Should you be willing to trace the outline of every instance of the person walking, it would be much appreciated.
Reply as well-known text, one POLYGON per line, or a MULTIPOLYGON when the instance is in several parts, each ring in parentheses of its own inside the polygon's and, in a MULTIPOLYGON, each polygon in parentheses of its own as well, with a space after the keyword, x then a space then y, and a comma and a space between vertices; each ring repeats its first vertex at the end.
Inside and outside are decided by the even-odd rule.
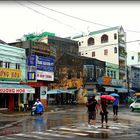
POLYGON ((114 119, 118 119, 118 110, 119 102, 119 98, 117 97, 115 97, 115 100, 113 102, 113 109, 114 119))
POLYGON ((88 109, 88 127, 90 127, 91 129, 92 126, 96 128, 97 128, 96 125, 96 113, 98 113, 98 104, 96 98, 95 100, 95 96, 94 96, 90 98, 89 98, 87 103, 86 104, 86 105, 88 109), (93 126, 92 124, 93 122, 93 126))
POLYGON ((109 127, 108 124, 108 107, 107 100, 105 98, 101 98, 100 109, 101 120, 102 126, 103 127, 104 120, 106 123, 106 128, 109 127))

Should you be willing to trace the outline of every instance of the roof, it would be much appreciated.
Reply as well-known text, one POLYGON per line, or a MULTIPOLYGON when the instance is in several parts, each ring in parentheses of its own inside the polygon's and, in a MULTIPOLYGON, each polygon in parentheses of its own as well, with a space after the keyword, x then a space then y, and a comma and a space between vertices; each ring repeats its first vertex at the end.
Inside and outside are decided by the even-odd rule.
MULTIPOLYGON (((97 34, 111 31, 116 30, 118 30, 122 28, 122 26, 115 26, 117 27, 113 27, 100 30, 94 31, 89 33, 88 35, 93 35, 97 34)), ((78 35, 73 37, 72 39, 81 38, 79 37, 84 37, 83 33, 82 35, 78 35)))
POLYGON ((89 35, 93 35, 97 34, 111 31, 120 29, 122 27, 120 26, 115 26, 117 27, 113 27, 109 28, 96 31, 90 32, 89 35))
POLYGON ((0 43, 3 44, 7 44, 7 43, 0 39, 0 43))

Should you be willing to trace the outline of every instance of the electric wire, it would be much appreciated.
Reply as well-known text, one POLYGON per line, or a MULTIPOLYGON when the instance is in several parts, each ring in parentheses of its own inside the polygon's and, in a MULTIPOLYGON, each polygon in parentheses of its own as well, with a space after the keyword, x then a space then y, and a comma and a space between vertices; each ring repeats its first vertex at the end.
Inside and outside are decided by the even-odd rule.
MULTIPOLYGON (((61 12, 47 7, 39 4, 35 2, 31 1, 27 1, 30 3, 37 5, 41 7, 49 10, 63 15, 68 17, 72 18, 85 22, 97 25, 106 27, 110 27, 111 29, 111 26, 99 23, 91 21, 84 19, 74 16, 72 16, 72 15, 61 12)), ((140 31, 131 30, 129 29, 125 29, 125 31, 137 33, 140 33, 140 31)))

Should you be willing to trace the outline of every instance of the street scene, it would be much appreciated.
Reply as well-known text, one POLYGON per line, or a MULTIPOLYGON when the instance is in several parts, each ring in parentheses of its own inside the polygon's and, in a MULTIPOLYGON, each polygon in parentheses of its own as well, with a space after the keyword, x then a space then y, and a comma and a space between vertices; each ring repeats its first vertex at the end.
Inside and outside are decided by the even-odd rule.
POLYGON ((97 122, 97 127, 99 128, 89 128, 88 126, 87 119, 88 121, 87 114, 87 109, 85 106, 81 106, 77 105, 79 106, 62 106, 58 108, 56 106, 51 108, 50 111, 46 112, 41 116, 40 115, 32 116, 31 117, 30 112, 14 114, 9 115, 5 114, 1 115, 0 137, 0 139, 6 139, 4 140, 13 139, 30 139, 28 140, 37 139, 86 139, 123 139, 136 139, 140 138, 139 115, 139 111, 135 112, 131 112, 128 107, 120 107, 119 110, 119 116, 117 120, 113 120, 113 115, 111 106, 109 109, 109 126, 106 130, 106 128, 101 128, 101 125, 100 116, 98 113, 97 122))
POLYGON ((60 140, 64 139, 89 140, 93 139, 128 140, 135 140, 140 138, 140 34, 140 24, 138 19, 140 12, 140 3, 110 2, 72 2, 69 1, 65 2, 37 1, 8 1, 10 2, 0 1, 0 15, 1 19, 0 26, 0 140, 21 140, 25 139, 30 140, 60 140))

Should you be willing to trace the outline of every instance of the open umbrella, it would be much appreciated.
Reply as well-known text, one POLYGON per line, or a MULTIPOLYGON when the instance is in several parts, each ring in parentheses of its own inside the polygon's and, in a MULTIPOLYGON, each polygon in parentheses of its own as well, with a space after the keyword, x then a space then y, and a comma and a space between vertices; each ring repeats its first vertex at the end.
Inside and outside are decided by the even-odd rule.
POLYGON ((120 96, 116 93, 111 93, 110 96, 117 97, 118 97, 120 96))
POLYGON ((116 99, 112 96, 108 95, 101 95, 100 97, 105 99, 108 100, 114 100, 116 99))

